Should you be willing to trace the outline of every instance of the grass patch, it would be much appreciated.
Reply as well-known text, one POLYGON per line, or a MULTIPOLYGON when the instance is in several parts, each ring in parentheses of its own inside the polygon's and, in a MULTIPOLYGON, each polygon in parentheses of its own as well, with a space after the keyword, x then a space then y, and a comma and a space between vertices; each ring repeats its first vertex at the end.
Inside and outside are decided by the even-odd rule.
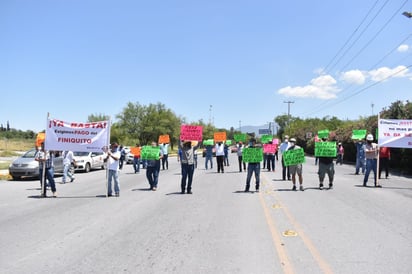
MULTIPOLYGON (((10 151, 10 152, 19 151, 26 151, 34 147, 34 142, 33 140, 21 139, 0 139, 0 153, 10 151)), ((4 156, 0 154, 0 156, 5 157, 7 157, 7 155, 4 156)), ((10 155, 13 156, 15 155, 10 155)))
POLYGON ((0 162, 0 170, 7 169, 8 169, 9 166, 11 162, 0 162))

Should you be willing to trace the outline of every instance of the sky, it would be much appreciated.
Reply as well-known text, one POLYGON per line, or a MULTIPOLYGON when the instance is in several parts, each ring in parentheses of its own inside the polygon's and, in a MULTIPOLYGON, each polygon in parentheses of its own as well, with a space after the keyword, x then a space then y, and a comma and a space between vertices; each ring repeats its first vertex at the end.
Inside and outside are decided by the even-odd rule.
POLYGON ((86 122, 89 115, 109 115, 114 122, 129 102, 145 105, 161 103, 188 122, 204 121, 220 128, 267 125, 277 116, 286 114, 303 119, 333 117, 352 120, 376 114, 396 101, 412 100, 412 19, 401 14, 405 11, 412 11, 412 1, 404 0, 292 0, 286 1, 264 0, 249 1, 239 0, 50 0, 1 0, 0 8, 0 123, 17 129, 39 131, 44 130, 48 112, 52 118, 73 122, 86 122))

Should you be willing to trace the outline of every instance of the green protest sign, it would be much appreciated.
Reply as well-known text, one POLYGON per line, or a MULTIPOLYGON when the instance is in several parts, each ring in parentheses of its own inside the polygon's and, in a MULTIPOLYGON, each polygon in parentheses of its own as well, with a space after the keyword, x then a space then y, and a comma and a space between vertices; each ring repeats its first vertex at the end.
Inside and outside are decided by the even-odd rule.
POLYGON ((361 140, 365 138, 367 131, 368 130, 353 130, 352 137, 353 140, 361 140))
POLYGON ((284 165, 287 166, 296 165, 300 164, 305 163, 305 154, 303 148, 299 148, 299 149, 288 150, 283 153, 282 158, 283 156, 284 165))
POLYGON ((315 145, 315 157, 336 157, 337 150, 336 146, 336 142, 316 142, 315 145))
POLYGON ((258 163, 262 161, 263 161, 263 149, 261 148, 244 148, 242 154, 242 158, 243 162, 254 163, 258 163))
POLYGON ((318 138, 328 138, 329 136, 329 130, 325 129, 327 130, 322 130, 318 131, 318 138))
POLYGON ((239 134, 234 134, 234 138, 235 142, 241 142, 245 143, 247 139, 247 135, 245 133, 241 133, 239 134))
POLYGON ((232 141, 231 140, 227 140, 226 139, 225 144, 229 146, 232 145, 232 141))
POLYGON ((214 140, 212 139, 208 139, 203 141, 203 145, 206 145, 204 146, 208 145, 212 145, 213 147, 214 143, 214 140))
POLYGON ((143 146, 142 149, 141 154, 141 158, 145 160, 159 160, 160 147, 158 146, 154 147, 150 146, 143 146))
POLYGON ((261 141, 264 145, 265 144, 268 143, 273 140, 273 135, 268 134, 264 134, 263 136, 262 134, 261 141))

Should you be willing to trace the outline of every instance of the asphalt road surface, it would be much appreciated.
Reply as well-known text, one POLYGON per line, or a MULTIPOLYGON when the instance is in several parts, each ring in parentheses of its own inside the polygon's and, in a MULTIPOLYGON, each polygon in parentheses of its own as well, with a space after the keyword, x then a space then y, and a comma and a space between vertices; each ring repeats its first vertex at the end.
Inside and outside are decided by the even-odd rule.
MULTIPOLYGON (((204 158, 199 157, 199 163, 194 175, 193 194, 180 194, 180 166, 175 157, 169 157, 169 170, 161 170, 158 191, 149 191, 144 168, 140 174, 135 174, 131 165, 126 165, 120 173, 121 196, 106 198, 105 180, 107 172, 99 170, 88 173, 76 173, 76 179, 73 183, 57 184, 58 198, 39 198, 40 190, 38 180, 12 181, 0 181, 0 273, 238 273, 412 273, 412 182, 410 178, 391 175, 388 179, 381 180, 382 188, 374 188, 372 178, 368 179, 370 187, 362 187, 363 176, 354 174, 354 167, 350 165, 335 166, 336 172, 333 190, 318 190, 317 168, 313 158, 307 158, 304 167, 304 191, 291 191, 292 181, 281 181, 281 165, 277 162, 276 172, 261 171, 261 192, 243 193, 247 172, 239 172, 236 154, 230 154, 230 166, 225 167, 225 173, 217 173, 215 161, 213 169, 204 170, 204 158)), ((255 190, 253 178, 251 190, 255 190)))

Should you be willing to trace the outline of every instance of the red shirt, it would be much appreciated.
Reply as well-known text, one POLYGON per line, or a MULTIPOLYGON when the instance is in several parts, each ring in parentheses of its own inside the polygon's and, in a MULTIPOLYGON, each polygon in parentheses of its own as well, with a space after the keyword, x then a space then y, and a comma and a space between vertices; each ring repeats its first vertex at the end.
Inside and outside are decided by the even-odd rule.
POLYGON ((380 148, 379 157, 382 158, 390 158, 390 148, 388 147, 382 147, 380 148))

